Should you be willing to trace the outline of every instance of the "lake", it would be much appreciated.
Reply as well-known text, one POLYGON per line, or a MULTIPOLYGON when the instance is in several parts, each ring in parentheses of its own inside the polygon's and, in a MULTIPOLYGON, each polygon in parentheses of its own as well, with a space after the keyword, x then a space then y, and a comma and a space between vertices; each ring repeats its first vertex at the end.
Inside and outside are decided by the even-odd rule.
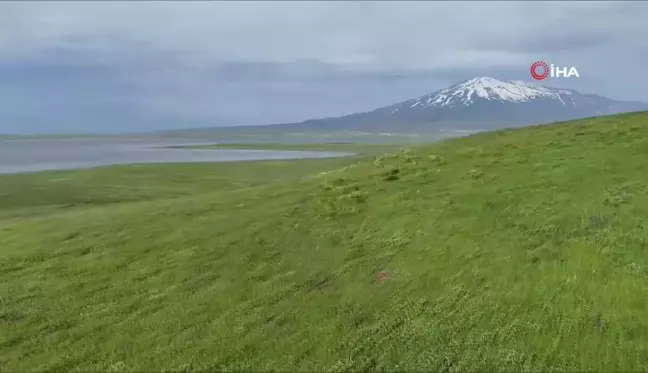
POLYGON ((0 140, 0 174, 30 172, 49 170, 73 169, 122 164, 147 163, 210 162, 289 159, 338 157, 352 155, 351 153, 316 151, 237 150, 225 149, 172 149, 168 146, 199 145, 213 144, 214 142, 184 140, 175 140, 81 139, 32 139, 28 140, 0 140))

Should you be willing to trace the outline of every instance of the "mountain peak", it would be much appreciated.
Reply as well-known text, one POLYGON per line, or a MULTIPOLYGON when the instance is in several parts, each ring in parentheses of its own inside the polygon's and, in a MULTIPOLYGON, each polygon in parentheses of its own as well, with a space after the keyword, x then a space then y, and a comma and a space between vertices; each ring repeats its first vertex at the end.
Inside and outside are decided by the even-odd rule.
POLYGON ((478 84, 493 85, 505 83, 506 82, 495 78, 484 76, 480 77, 478 77, 470 79, 458 84, 478 84))
POLYGON ((406 102, 395 108, 392 112, 396 112, 406 108, 415 108, 422 109, 432 107, 446 107, 469 106, 480 100, 512 102, 518 103, 531 101, 539 98, 554 99, 564 103, 560 94, 571 95, 571 91, 550 88, 519 80, 515 81, 500 80, 495 78, 483 76, 470 79, 433 93, 406 102))
POLYGON ((454 96, 463 96, 462 103, 466 104, 470 103, 473 98, 481 98, 489 100, 494 99, 504 101, 523 102, 543 96, 549 98, 558 98, 558 90, 553 89, 518 80, 519 81, 510 81, 500 80, 489 77, 477 77, 446 89, 444 93, 449 93, 454 96))

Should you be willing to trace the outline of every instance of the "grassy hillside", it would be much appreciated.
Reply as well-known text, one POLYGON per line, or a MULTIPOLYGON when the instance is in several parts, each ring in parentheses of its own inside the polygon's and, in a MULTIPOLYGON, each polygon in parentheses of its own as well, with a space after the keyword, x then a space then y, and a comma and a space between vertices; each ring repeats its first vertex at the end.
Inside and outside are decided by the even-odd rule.
POLYGON ((243 370, 400 371, 648 370, 648 161, 648 113, 636 113, 568 123, 483 134, 442 142, 418 150, 368 158, 219 164, 130 166, 0 177, 0 371, 84 370, 115 371, 243 370))

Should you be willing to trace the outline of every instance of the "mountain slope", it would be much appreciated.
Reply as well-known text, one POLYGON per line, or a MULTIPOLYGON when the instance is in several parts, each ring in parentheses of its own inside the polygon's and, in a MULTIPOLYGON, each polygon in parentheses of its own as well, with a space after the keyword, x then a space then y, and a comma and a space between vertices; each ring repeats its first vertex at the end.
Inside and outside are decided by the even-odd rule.
POLYGON ((465 81, 433 93, 368 112, 353 114, 341 117, 310 120, 299 123, 280 125, 284 127, 300 128, 370 130, 392 131, 411 130, 440 130, 444 129, 465 130, 478 130, 545 123, 634 111, 648 110, 648 104, 639 102, 616 101, 598 95, 584 94, 574 90, 553 88, 522 81, 504 81, 487 77, 480 77, 465 81))

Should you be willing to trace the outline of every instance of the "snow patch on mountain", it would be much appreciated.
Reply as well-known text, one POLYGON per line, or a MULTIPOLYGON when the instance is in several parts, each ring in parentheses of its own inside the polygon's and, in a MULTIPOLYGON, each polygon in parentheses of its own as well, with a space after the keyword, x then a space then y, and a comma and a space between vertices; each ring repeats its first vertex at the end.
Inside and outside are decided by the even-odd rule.
POLYGON ((478 77, 460 83, 445 89, 399 104, 392 112, 393 113, 403 109, 441 107, 470 106, 477 100, 492 100, 521 103, 537 99, 550 99, 559 101, 564 105, 574 105, 572 90, 557 89, 538 85, 520 80, 512 81, 505 81, 487 77, 478 77))

